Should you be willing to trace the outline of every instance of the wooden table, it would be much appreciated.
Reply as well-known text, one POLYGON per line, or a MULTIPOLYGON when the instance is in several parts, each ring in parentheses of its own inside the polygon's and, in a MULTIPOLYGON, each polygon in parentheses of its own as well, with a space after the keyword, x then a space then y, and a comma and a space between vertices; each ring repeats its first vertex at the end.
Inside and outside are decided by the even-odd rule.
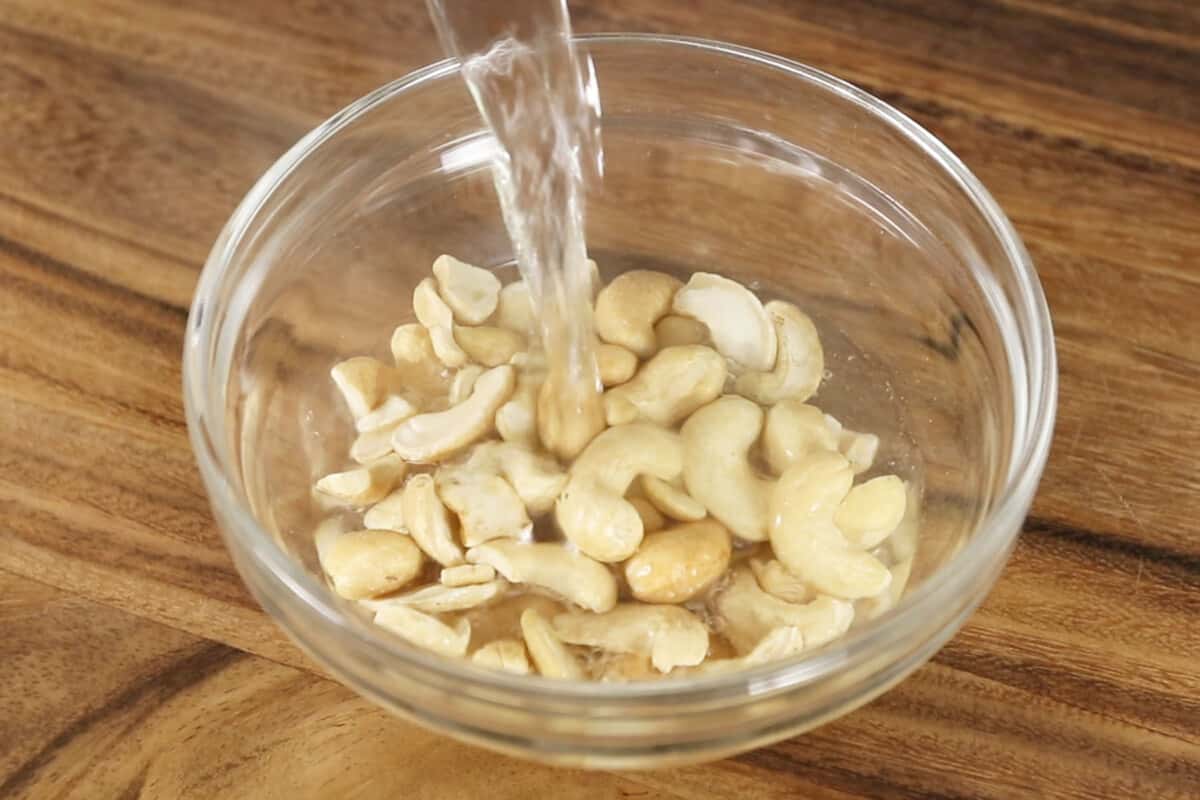
POLYGON ((723 798, 1200 797, 1200 103, 1200 6, 1193 0, 812 0, 594 0, 572 3, 578 29, 682 32, 753 45, 827 69, 887 99, 946 141, 989 186, 1019 228, 1041 272, 1055 320, 1062 379, 1057 436, 1042 488, 1012 561, 986 604, 929 666, 870 706, 809 735, 720 763, 663 772, 616 774, 558 771, 476 751, 392 719, 317 672, 248 598, 218 538, 187 444, 179 391, 181 334, 198 270, 221 225, 256 177, 309 127, 368 90, 439 55, 419 0, 0 0, 0 797, 723 798))

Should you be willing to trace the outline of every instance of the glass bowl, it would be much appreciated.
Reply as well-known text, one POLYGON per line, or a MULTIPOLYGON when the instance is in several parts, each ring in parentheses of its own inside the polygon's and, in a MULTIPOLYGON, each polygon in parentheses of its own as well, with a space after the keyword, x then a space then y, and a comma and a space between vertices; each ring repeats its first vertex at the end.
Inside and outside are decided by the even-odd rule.
POLYGON ((492 146, 452 61, 428 66, 359 100, 306 136, 267 172, 240 205, 219 238, 203 271, 189 319, 184 356, 184 390, 191 438, 215 514, 240 573, 263 606, 304 649, 341 681, 393 711, 462 740, 545 761, 593 767, 646 767, 721 757, 800 733, 869 701, 926 661, 963 623, 994 583, 1019 532, 1047 457, 1056 401, 1055 355, 1049 314, 1034 269, 1013 227, 977 179, 937 139, 883 102, 816 70, 756 51, 713 42, 654 36, 604 35, 579 38, 598 73, 604 113, 605 181, 588 195, 587 246, 607 279, 630 268, 717 272, 801 305, 821 330, 829 374, 815 402, 853 429, 877 433, 883 442, 875 471, 899 473, 920 490, 919 536, 894 543, 892 557, 911 568, 903 596, 878 603, 845 638, 800 657, 729 675, 621 684, 561 682, 492 672, 424 652, 377 628, 329 591, 317 570, 312 535, 324 513, 310 491, 316 477, 342 468, 353 430, 327 373, 336 361, 363 354, 386 358, 392 328, 413 319, 410 294, 438 254, 449 252, 469 262, 511 270, 512 256, 487 167, 492 146))

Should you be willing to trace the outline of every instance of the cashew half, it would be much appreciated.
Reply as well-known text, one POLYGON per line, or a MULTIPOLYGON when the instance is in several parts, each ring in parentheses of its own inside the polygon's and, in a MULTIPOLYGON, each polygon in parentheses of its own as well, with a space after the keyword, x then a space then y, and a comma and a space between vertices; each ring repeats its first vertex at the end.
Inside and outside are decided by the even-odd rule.
POLYGON ((418 410, 416 406, 400 395, 393 395, 382 402, 379 406, 369 413, 359 418, 356 423, 356 430, 360 433, 364 433, 392 427, 416 414, 418 410))
POLYGON ((531 672, 531 666, 527 657, 525 647, 520 641, 513 639, 499 639, 485 645, 474 652, 471 657, 472 661, 480 666, 526 676, 531 672))
POLYGON ((524 505, 512 487, 502 478, 496 475, 479 474, 460 467, 439 470, 435 477, 438 493, 445 505, 457 514, 460 524, 460 537, 464 547, 471 547, 496 538, 525 538, 531 533, 532 525, 524 505))
POLYGON ((393 391, 399 388, 398 375, 394 369, 373 358, 367 357, 355 357, 338 363, 331 368, 330 375, 355 420, 362 418, 372 411, 393 391))
POLYGON ((412 644, 445 656, 461 657, 465 655, 470 641, 471 631, 470 623, 464 619, 458 619, 452 628, 434 617, 400 604, 390 604, 375 612, 374 623, 400 636, 412 644))
POLYGON ((666 673, 679 666, 693 666, 700 663, 707 654, 709 644, 708 633, 702 621, 686 609, 672 605, 650 605, 627 602, 603 614, 575 612, 557 615, 553 621, 554 632, 566 643, 590 646, 613 652, 632 653, 648 656, 656 670, 666 673))
POLYGON ((651 603, 684 603, 698 595, 724 573, 729 565, 732 551, 729 532, 721 525, 709 519, 676 527, 647 535, 637 553, 625 563, 625 576, 633 596, 639 600, 651 603))
POLYGON ((669 428, 720 395, 725 385, 727 371, 725 359, 711 348, 696 345, 667 348, 659 352, 644 365, 631 380, 606 392, 604 398, 606 420, 612 426, 644 419, 669 428))
POLYGON ((430 614, 454 612, 474 608, 487 603, 503 594, 508 587, 508 582, 501 580, 493 580, 489 582, 452 587, 441 584, 432 584, 412 592, 382 600, 364 602, 365 606, 377 611, 394 604, 404 605, 430 614))
POLYGON ((455 318, 461 323, 467 325, 478 325, 488 318, 496 309, 501 289, 501 283, 491 271, 465 263, 448 255, 441 255, 434 262, 432 268, 440 295, 452 310, 455 318))
POLYGON ((402 502, 403 518, 414 540, 425 553, 443 566, 453 566, 463 562, 463 554, 454 539, 450 516, 437 493, 433 477, 427 473, 410 477, 405 487, 402 502))
POLYGON ((761 588, 768 593, 790 603, 803 603, 813 599, 813 592, 802 580, 791 573, 776 559, 750 558, 749 564, 761 588))
POLYGON ((610 610, 616 603, 617 593, 616 580, 607 567, 584 555, 570 550, 558 543, 523 543, 512 540, 495 540, 468 550, 467 557, 471 563, 489 565, 510 582, 540 587, 579 606, 598 612, 610 610))
POLYGON ((771 370, 775 363, 777 344, 775 329, 759 298, 741 284, 718 275, 698 272, 693 274, 687 284, 675 296, 672 308, 675 312, 695 318, 707 326, 716 350, 728 359, 734 372, 756 371, 761 372, 771 370))
POLYGON ((759 406, 737 395, 726 395, 695 412, 682 427, 684 480, 688 493, 737 536, 749 541, 764 541, 767 537, 767 515, 769 496, 773 483, 760 477, 748 462, 749 449, 758 438, 763 424, 763 412, 759 406))
POLYGON ((704 323, 690 317, 678 315, 668 315, 661 318, 654 326, 657 349, 661 350, 669 347, 687 345, 700 345, 711 346, 711 339, 707 327, 704 323))
POLYGON ((469 398, 475 383, 483 373, 484 368, 476 364, 469 364, 456 371, 449 388, 448 401, 451 407, 457 405, 469 398))
POLYGON ((433 349, 438 358, 445 366, 455 368, 463 366, 468 360, 467 355, 458 344, 454 336, 453 314, 450 308, 438 293, 435 280, 428 277, 415 288, 413 296, 413 309, 418 320, 428 331, 433 349))
POLYGON ((670 310, 672 301, 682 285, 678 279, 664 273, 645 270, 632 270, 618 276, 600 291, 596 299, 594 320, 597 333, 603 341, 627 348, 643 359, 652 355, 656 348, 654 324, 670 310))
POLYGON ((890 536, 896 529, 904 517, 907 499, 907 493, 904 482, 894 474, 872 479, 852 488, 834 513, 834 521, 848 541, 864 550, 874 548, 890 536))
POLYGON ((797 627, 802 633, 805 646, 811 648, 827 643, 843 635, 848 629, 854 618, 854 609, 851 603, 831 597, 823 596, 805 604, 788 603, 763 591, 748 566, 736 567, 729 583, 714 599, 714 610, 724 622, 723 633, 739 653, 751 652, 772 630, 784 627, 797 627))
POLYGON ((336 592, 343 597, 356 600, 380 595, 402 588, 420 573, 423 560, 422 553, 408 536, 391 531, 375 530, 361 530, 343 534, 333 539, 321 555, 321 565, 330 579, 336 592))
POLYGON ((325 476, 316 482, 315 489, 336 499, 345 504, 355 506, 363 506, 375 503, 387 495, 405 475, 408 466, 396 455, 387 455, 366 465, 350 470, 325 476))
POLYGON ((487 583, 494 580, 496 576, 495 570, 491 566, 480 564, 463 564, 445 568, 441 570, 439 581, 445 586, 456 587, 487 583))
POLYGON ((637 371, 638 363, 638 357, 631 351, 618 345, 602 343, 596 346, 596 356, 598 369, 601 381, 604 387, 610 387, 625 383, 631 379, 637 371))
POLYGON ((502 287, 500 292, 498 306, 493 324, 529 337, 535 333, 536 320, 533 311, 531 295, 527 285, 522 279, 502 287))
POLYGON ((392 438, 392 446, 396 453, 410 462, 430 462, 440 460, 464 448, 493 430, 496 412, 513 393, 514 385, 513 368, 507 364, 485 371, 476 381, 468 399, 444 411, 418 415, 407 420, 397 427, 392 438))
POLYGON ((819 592, 841 598, 854 599, 877 595, 887 587, 892 575, 875 556, 853 546, 832 521, 835 511, 850 490, 853 474, 847 460, 838 453, 819 451, 784 472, 772 493, 770 540, 776 556, 788 570, 819 592))
POLYGON ((501 327, 484 326, 472 327, 460 326, 455 328, 455 338, 459 345, 471 360, 486 367, 493 367, 508 363, 517 353, 523 351, 526 345, 526 339, 520 334, 501 327))
POLYGON ((643 537, 644 528, 637 511, 623 495, 637 475, 646 474, 672 481, 682 470, 683 449, 678 435, 654 425, 636 423, 611 428, 596 437, 571 466, 569 480, 556 505, 556 520, 564 535, 584 553, 600 561, 612 562, 624 560, 635 552, 643 537))
POLYGON ((351 446, 349 454, 353 460, 360 464, 367 465, 393 453, 391 438, 398 424, 360 433, 355 439, 351 446))
POLYGON ((500 474, 508 481, 530 514, 539 515, 549 512, 568 481, 567 473, 552 459, 514 442, 484 442, 475 448, 464 466, 468 470, 481 474, 500 474))
POLYGON ((368 509, 364 514, 363 523, 367 528, 375 530, 389 530, 407 533, 407 528, 404 523, 403 512, 403 505, 404 489, 397 489, 368 509))
POLYGON ((688 522, 701 520, 707 515, 704 505, 687 494, 682 488, 653 476, 643 475, 640 482, 645 497, 662 513, 674 520, 688 522))
POLYGON ((824 357, 818 333, 810 318, 794 305, 783 301, 770 301, 764 307, 775 328, 778 345, 773 369, 769 371, 747 372, 737 379, 736 392, 767 406, 789 397, 803 402, 816 393, 824 374, 824 357))
POLYGON ((525 610, 520 619, 520 624, 526 648, 539 672, 544 677, 556 679, 580 680, 585 677, 583 669, 576 657, 558 637, 547 620, 536 609, 530 608, 525 610))
POLYGON ((762 436, 763 452, 770 467, 776 474, 780 474, 811 452, 819 450, 837 451, 837 436, 830 428, 823 413, 817 407, 790 399, 777 403, 768 410, 762 436))

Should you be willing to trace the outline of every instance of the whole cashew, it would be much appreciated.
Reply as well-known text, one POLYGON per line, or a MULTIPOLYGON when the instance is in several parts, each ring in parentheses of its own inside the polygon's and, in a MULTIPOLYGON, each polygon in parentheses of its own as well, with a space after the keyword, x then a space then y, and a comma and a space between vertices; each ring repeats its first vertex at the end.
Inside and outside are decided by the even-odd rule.
POLYGON ((729 532, 716 521, 705 520, 678 526, 665 530, 647 534, 637 553, 625 563, 625 575, 633 596, 639 600, 651 603, 683 603, 695 597, 724 574, 729 565, 731 556, 731 544, 729 532))
POLYGON ((426 278, 415 288, 413 296, 413 310, 418 320, 428 331, 433 349, 438 359, 447 367, 455 368, 463 366, 468 360, 467 355, 458 344, 454 336, 453 312, 440 295, 433 278, 426 278))
POLYGON ((678 435, 654 425, 634 423, 610 428, 595 438, 570 467, 570 478, 556 505, 556 520, 564 535, 583 552, 600 561, 612 562, 624 560, 635 552, 643 537, 644 529, 638 512, 623 495, 638 474, 647 474, 667 480, 676 478, 682 469, 683 448, 678 435))
POLYGON ((345 533, 332 539, 321 554, 321 564, 339 595, 349 599, 362 599, 395 591, 410 582, 420 571, 423 560, 422 553, 408 536, 391 531, 363 530, 345 533))
POLYGON ((758 438, 763 424, 763 412, 759 406, 737 395, 726 395, 695 412, 682 427, 684 480, 688 493, 737 536, 749 541, 764 541, 767 537, 767 516, 769 495, 774 483, 760 477, 750 465, 748 455, 750 448, 758 438))
POLYGON ((534 335, 536 323, 532 306, 532 299, 527 285, 522 279, 504 286, 500 292, 498 306, 495 317, 494 324, 525 336, 534 335))
POLYGON ((486 367, 494 367, 508 363, 513 356, 524 350, 526 343, 525 338, 520 334, 502 327, 482 326, 473 327, 459 326, 455 328, 455 338, 459 345, 471 360, 486 367))
POLYGON ((583 669, 574 655, 558 637, 547 620, 535 608, 529 608, 521 615, 520 624, 525 644, 535 665, 542 676, 555 679, 580 680, 585 677, 583 669))
POLYGON ((617 592, 616 580, 607 567, 582 554, 574 552, 557 543, 525 543, 501 539, 477 546, 468 551, 467 558, 471 563, 489 565, 510 582, 527 584, 543 588, 575 604, 597 612, 607 611, 616 604, 617 592))
POLYGON ((811 452, 818 450, 837 451, 837 435, 830 429, 824 414, 817 407, 791 399, 780 401, 767 411, 762 438, 764 456, 775 474, 780 474, 811 452))
POLYGON ((707 326, 716 350, 728 359, 734 372, 770 370, 775 363, 777 343, 775 330, 759 298, 739 283, 715 274, 697 272, 675 296, 672 307, 674 312, 695 318, 707 326))
POLYGON ((764 306, 775 328, 778 345, 774 368, 769 371, 747 372, 737 379, 736 391, 754 401, 768 405, 790 397, 804 402, 816 392, 824 374, 824 357, 818 333, 810 318, 792 304, 782 301, 771 301, 764 306))
POLYGON ((491 271, 465 263, 446 254, 435 259, 432 269, 440 295, 452 310, 455 318, 464 325, 477 325, 483 322, 495 311, 501 289, 501 283, 491 271))
POLYGON ((536 421, 540 441, 547 450, 558 458, 568 460, 576 456, 605 426, 604 410, 601 395, 588 387, 564 384, 562 376, 551 374, 538 391, 536 421))
POLYGON ((440 460, 464 448, 493 430, 496 412, 512 394, 514 387, 513 368, 507 364, 486 371, 477 379, 467 400, 444 411, 418 415, 403 422, 395 430, 392 437, 393 450, 409 462, 431 462, 440 460))
POLYGON ((783 473, 772 494, 770 540, 776 556, 788 570, 819 592, 841 598, 854 599, 873 596, 887 588, 891 575, 887 568, 873 555, 852 545, 835 525, 833 517, 838 506, 849 492, 853 478, 851 467, 844 457, 837 453, 818 451, 783 473))
POLYGON ((727 372, 725 358, 710 348, 695 344, 664 349, 648 360, 631 380, 606 392, 604 396, 605 413, 608 424, 617 425, 644 419, 669 428, 721 394, 725 384, 727 372))
POLYGON ((628 603, 619 605, 607 613, 570 612, 556 616, 552 622, 554 631, 561 640, 571 644, 584 645, 614 652, 647 655, 656 669, 665 673, 678 666, 693 666, 700 663, 708 652, 709 641, 707 629, 698 617, 680 606, 628 603))
POLYGON ((437 494, 433 477, 427 474, 420 474, 410 478, 405 486, 402 501, 402 512, 404 520, 414 540, 425 553, 443 566, 453 566, 463 562, 463 554, 454 538, 449 515, 446 508, 437 494))
POLYGON ((806 604, 789 603, 763 591, 748 567, 740 566, 734 570, 730 583, 714 598, 714 609, 724 622, 722 632, 739 653, 749 653, 767 635, 777 628, 795 627, 801 630, 806 648, 816 647, 838 638, 847 631, 854 618, 853 604, 824 595, 806 604))
POLYGON ((618 345, 602 343, 596 346, 597 365, 602 384, 606 388, 622 384, 630 380, 637 371, 638 363, 638 357, 631 351, 618 345))
POLYGON ((619 275, 600 291, 596 299, 594 320, 597 333, 603 341, 624 347, 643 358, 650 357, 656 350, 654 324, 670 310, 673 298, 683 284, 677 279, 664 273, 645 270, 633 270, 619 275))

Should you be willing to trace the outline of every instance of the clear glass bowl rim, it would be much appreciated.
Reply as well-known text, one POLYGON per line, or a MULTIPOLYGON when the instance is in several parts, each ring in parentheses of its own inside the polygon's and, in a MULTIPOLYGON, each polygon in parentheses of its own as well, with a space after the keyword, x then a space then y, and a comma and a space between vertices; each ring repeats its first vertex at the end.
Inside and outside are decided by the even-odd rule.
POLYGON ((1015 417, 1009 470, 998 500, 963 547, 929 579, 901 599, 887 614, 814 653, 746 670, 709 677, 617 684, 557 681, 534 676, 517 676, 439 657, 373 631, 341 611, 331 591, 298 564, 255 519, 227 475, 203 410, 211 376, 209 353, 217 314, 208 313, 229 264, 249 226, 283 180, 302 165, 307 156, 361 115, 411 89, 457 72, 459 62, 449 58, 416 70, 361 97, 309 132, 265 172, 238 206, 218 238, 201 273, 187 323, 183 359, 183 393, 189 436, 211 502, 223 509, 235 528, 222 534, 239 538, 252 558, 320 618, 392 660, 392 668, 432 672, 495 692, 535 692, 548 701, 597 700, 613 703, 745 695, 748 685, 762 691, 787 689, 830 676, 839 670, 886 651, 918 620, 952 605, 995 560, 1005 558, 1021 527, 1048 456, 1057 402, 1057 365, 1050 314, 1037 274, 1020 238, 992 196, 958 158, 934 136, 898 110, 845 81, 797 62, 747 47, 699 38, 653 34, 601 33, 574 37, 584 48, 631 44, 696 49, 711 55, 779 71, 833 94, 884 122, 916 146, 952 179, 982 214, 1005 253, 1016 280, 1016 299, 1028 322, 1020 327, 1020 360, 1027 370, 1014 378, 1014 393, 1025 387, 1027 396, 1014 398, 1016 406, 1027 411, 1015 417))

